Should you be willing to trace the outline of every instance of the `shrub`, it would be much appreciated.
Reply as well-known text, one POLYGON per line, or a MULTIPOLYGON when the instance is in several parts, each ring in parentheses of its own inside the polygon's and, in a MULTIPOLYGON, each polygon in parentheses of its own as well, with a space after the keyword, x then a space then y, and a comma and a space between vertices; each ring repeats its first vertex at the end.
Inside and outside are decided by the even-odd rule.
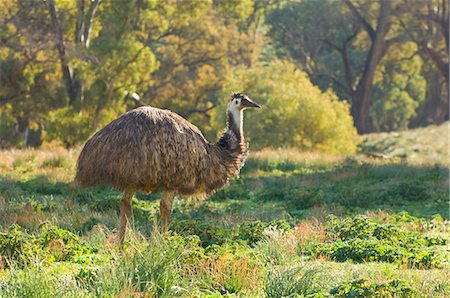
POLYGON ((249 244, 254 244, 264 238, 264 231, 271 228, 286 231, 290 230, 290 226, 288 222, 282 220, 266 222, 258 221, 242 223, 239 227, 226 227, 218 225, 212 222, 199 222, 195 220, 184 220, 173 223, 175 231, 185 234, 196 235, 200 238, 203 247, 205 247, 216 244, 221 245, 227 242, 240 241, 242 240, 249 244))
POLYGON ((203 247, 205 247, 216 244, 220 245, 224 243, 229 239, 232 239, 233 237, 234 230, 221 227, 216 224, 212 222, 199 222, 195 220, 183 220, 172 223, 174 230, 180 233, 190 235, 197 235, 200 239, 203 247))
POLYGON ((410 181, 401 183, 395 187, 390 191, 390 196, 396 197, 410 201, 418 201, 425 200, 428 196, 428 185, 426 185, 420 181, 410 181))
POLYGON ((82 240, 76 235, 68 231, 49 224, 45 224, 41 226, 41 231, 38 236, 37 240, 40 245, 44 247, 48 248, 50 254, 53 255, 56 261, 65 261, 71 259, 72 261, 76 259, 80 261, 79 257, 85 254, 88 254, 92 252, 92 249, 89 244, 82 240))
POLYGON ((306 74, 290 63, 276 61, 267 66, 258 65, 250 69, 243 67, 231 72, 224 85, 223 90, 219 97, 222 99, 212 115, 212 124, 218 131, 223 128, 226 114, 222 112, 229 101, 229 90, 241 90, 263 106, 263 113, 247 113, 246 135, 251 139, 251 143, 254 148, 291 146, 305 150, 312 150, 336 153, 351 154, 355 152, 357 142, 356 133, 350 113, 348 104, 338 100, 337 96, 331 91, 321 92, 319 88, 312 84, 306 74))
POLYGON ((71 107, 63 107, 65 108, 55 109, 49 112, 45 126, 45 130, 47 133, 44 139, 47 141, 57 140, 62 142, 67 147, 69 147, 82 142, 86 140, 88 136, 92 133, 92 116, 87 113, 82 113, 71 107), (75 131, 78 133, 73 133, 75 131))
POLYGON ((34 236, 29 234, 22 230, 20 226, 14 224, 9 228, 8 232, 4 233, 0 233, 0 250, 2 257, 6 259, 3 265, 8 266, 13 262, 19 267, 23 267, 29 264, 34 260, 38 260, 43 258, 44 254, 43 248, 39 244, 34 236))
POLYGON ((391 280, 391 281, 379 284, 375 283, 370 283, 368 280, 362 279, 351 281, 347 281, 340 284, 331 290, 330 294, 332 294, 336 297, 406 297, 412 297, 415 292, 407 283, 401 280, 397 279, 391 280))
POLYGON ((356 262, 375 261, 379 262, 404 263, 411 267, 421 268, 426 269, 440 267, 445 258, 442 257, 445 252, 434 251, 430 246, 443 245, 447 243, 446 239, 438 237, 429 237, 415 231, 405 232, 398 227, 391 224, 380 224, 364 216, 357 216, 353 218, 348 218, 340 219, 334 216, 329 216, 326 226, 326 233, 328 240, 333 241, 326 243, 310 244, 299 248, 301 252, 312 255, 325 255, 338 262, 343 262, 347 260, 352 260, 356 262))
POLYGON ((20 267, 24 267, 43 260, 52 261, 66 261, 70 260, 74 262, 84 263, 89 260, 82 257, 92 252, 90 245, 83 241, 76 235, 70 232, 48 224, 43 224, 40 229, 38 234, 34 235, 27 232, 17 225, 12 225, 7 233, 0 233, 0 250, 4 258, 6 258, 8 267, 12 263, 20 267))
POLYGON ((290 224, 283 220, 278 221, 264 222, 259 221, 251 222, 245 222, 239 227, 238 238, 247 241, 251 244, 253 244, 263 239, 264 237, 264 231, 268 229, 275 229, 280 230, 285 232, 290 230, 290 224))

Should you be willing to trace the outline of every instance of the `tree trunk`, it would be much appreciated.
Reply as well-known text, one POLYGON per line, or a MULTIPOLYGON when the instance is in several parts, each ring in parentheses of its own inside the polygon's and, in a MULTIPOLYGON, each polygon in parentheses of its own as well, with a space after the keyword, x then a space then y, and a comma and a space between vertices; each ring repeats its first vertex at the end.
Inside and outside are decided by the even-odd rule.
POLYGON ((92 1, 84 23, 84 37, 83 39, 85 47, 88 48, 90 44, 92 29, 94 19, 97 11, 100 4, 101 0, 94 0, 92 1))
POLYGON ((53 0, 47 0, 48 5, 52 23, 54 29, 56 34, 56 45, 58 52, 61 66, 62 70, 63 78, 67 93, 69 97, 69 105, 72 105, 76 100, 78 96, 78 90, 76 90, 73 78, 72 77, 71 71, 68 65, 64 41, 62 28, 57 16, 55 5, 53 0))
POLYGON ((419 110, 418 116, 412 121, 410 127, 414 128, 415 127, 424 126, 432 124, 440 124, 444 122, 449 119, 449 105, 447 92, 441 88, 447 86, 442 79, 442 75, 438 71, 434 71, 426 76, 427 85, 426 90, 426 95, 425 100, 419 110))
POLYGON ((355 125, 359 133, 366 133, 371 131, 371 126, 369 116, 370 100, 371 90, 373 86, 373 82, 377 66, 385 54, 388 46, 385 38, 391 26, 390 17, 391 0, 386 0, 380 1, 380 6, 376 31, 371 27, 369 22, 363 18, 361 14, 357 10, 350 1, 346 0, 344 1, 354 15, 356 19, 358 19, 362 26, 367 32, 371 40, 371 46, 366 58, 363 73, 357 85, 356 90, 352 99, 352 105, 351 110, 355 123, 355 125))
POLYGON ((442 0, 437 6, 430 2, 426 6, 427 10, 426 14, 420 15, 426 20, 422 23, 426 24, 425 31, 421 34, 417 35, 414 40, 417 44, 419 54, 428 67, 429 70, 425 73, 426 84, 426 91, 425 100, 419 109, 416 118, 411 121, 410 127, 415 127, 433 124, 440 124, 449 119, 449 103, 448 99, 449 77, 449 64, 448 60, 449 42, 449 26, 448 7, 447 0, 442 0), (445 42, 445 51, 439 50, 443 39, 445 42))

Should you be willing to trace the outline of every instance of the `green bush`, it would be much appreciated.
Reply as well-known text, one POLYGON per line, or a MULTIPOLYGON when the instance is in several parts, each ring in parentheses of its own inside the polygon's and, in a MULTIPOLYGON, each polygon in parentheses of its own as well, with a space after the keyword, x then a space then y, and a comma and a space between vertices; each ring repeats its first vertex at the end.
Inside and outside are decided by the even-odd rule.
POLYGON ((91 253, 93 250, 89 244, 82 240, 76 235, 68 231, 49 224, 45 224, 41 226, 40 232, 37 239, 38 243, 43 247, 48 248, 50 254, 54 257, 55 261, 63 261, 70 260, 74 261, 76 258, 78 262, 85 262, 81 257, 82 255, 91 253))
POLYGON ((249 242, 247 243, 253 244, 263 239, 264 237, 264 231, 268 229, 275 229, 280 230, 285 232, 290 230, 290 224, 283 220, 278 221, 264 222, 259 221, 251 222, 245 222, 239 227, 238 234, 238 238, 244 240, 249 242))
POLYGON ((23 230, 18 225, 14 224, 9 228, 8 232, 0 233, 0 250, 2 257, 6 259, 5 265, 8 267, 13 263, 19 267, 23 267, 29 264, 34 260, 44 259, 44 252, 42 247, 34 236, 27 233, 23 230))
POLYGON ((403 297, 408 298, 413 296, 415 292, 407 283, 401 280, 395 279, 388 282, 379 284, 375 283, 371 283, 367 280, 363 279, 357 280, 344 282, 332 289, 330 293, 336 297, 403 297))
POLYGON ((215 244, 220 245, 224 243, 229 239, 233 237, 232 235, 234 231, 232 229, 228 229, 224 227, 221 227, 216 224, 212 222, 199 222, 195 220, 180 220, 172 223, 172 227, 175 231, 185 235, 196 235, 200 238, 203 248, 215 244))
POLYGON ((365 262, 370 261, 396 263, 404 263, 411 267, 426 269, 440 267, 445 262, 443 252, 436 251, 432 246, 447 244, 447 240, 440 237, 430 237, 414 231, 404 231, 397 226, 390 224, 381 224, 364 216, 357 216, 353 218, 348 218, 340 219, 334 216, 329 216, 326 226, 327 238, 333 242, 311 244, 300 248, 300 252, 312 255, 325 255, 338 262, 343 262, 347 260, 352 260, 356 262, 365 262))
POLYGON ((49 112, 45 127, 46 134, 44 139, 48 141, 57 140, 62 142, 67 148, 83 142, 87 139, 92 132, 92 124, 93 116, 85 112, 84 114, 71 107, 56 109, 49 112))
POLYGON ((267 229, 276 229, 284 231, 290 230, 290 224, 283 220, 266 222, 259 221, 249 222, 244 222, 238 227, 224 227, 211 222, 199 222, 195 220, 183 220, 173 223, 174 230, 186 235, 197 235, 200 239, 204 248, 214 244, 221 245, 227 242, 240 241, 250 244, 254 244, 264 238, 264 231, 267 229))
POLYGON ((312 84, 306 74, 288 62, 273 62, 266 67, 259 65, 250 69, 243 67, 231 72, 224 85, 223 91, 218 98, 222 99, 212 116, 212 125, 218 131, 222 131, 226 118, 224 110, 229 101, 229 90, 237 90, 243 92, 262 105, 261 111, 246 113, 245 130, 253 148, 292 146, 304 150, 312 150, 336 153, 353 154, 356 150, 357 140, 356 131, 353 125, 353 121, 349 113, 349 106, 345 102, 339 101, 336 95, 331 91, 323 92, 317 87, 312 84))
POLYGON ((43 224, 37 234, 31 234, 17 225, 12 225, 7 233, 0 233, 0 249, 2 257, 7 259, 6 265, 12 265, 22 267, 30 265, 43 260, 50 261, 70 261, 78 263, 90 262, 93 258, 85 257, 93 251, 90 245, 83 241, 76 235, 70 232, 48 224, 43 224))
POLYGON ((410 201, 418 201, 425 200, 428 196, 428 185, 424 185, 421 181, 415 181, 414 180, 410 181, 401 183, 395 187, 390 191, 390 195, 396 198, 402 199, 410 201))

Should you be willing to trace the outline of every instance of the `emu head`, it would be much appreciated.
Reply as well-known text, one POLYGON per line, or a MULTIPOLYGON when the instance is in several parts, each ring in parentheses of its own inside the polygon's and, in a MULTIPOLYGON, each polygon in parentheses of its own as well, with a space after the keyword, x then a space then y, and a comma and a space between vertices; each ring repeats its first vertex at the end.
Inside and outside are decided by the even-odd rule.
POLYGON ((228 105, 228 110, 233 112, 237 111, 241 111, 248 108, 261 108, 259 107, 261 106, 254 102, 247 96, 241 93, 233 93, 231 97, 230 103, 228 105))

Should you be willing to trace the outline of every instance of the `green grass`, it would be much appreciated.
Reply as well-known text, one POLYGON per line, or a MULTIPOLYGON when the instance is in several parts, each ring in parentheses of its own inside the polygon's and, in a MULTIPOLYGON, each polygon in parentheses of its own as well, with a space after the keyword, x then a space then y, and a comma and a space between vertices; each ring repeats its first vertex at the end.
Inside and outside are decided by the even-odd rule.
POLYGON ((361 151, 367 153, 381 153, 388 157, 400 158, 406 161, 418 164, 422 163, 426 163, 430 164, 435 163, 449 165, 449 121, 439 126, 430 126, 402 132, 380 133, 365 135, 360 145, 361 151))
POLYGON ((71 189, 77 152, 55 149, 1 151, 0 178, 0 297, 223 297, 361 297, 366 296, 389 297, 448 297, 450 293, 449 208, 449 180, 446 160, 429 156, 441 156, 442 127, 432 127, 393 136, 385 135, 369 136, 361 149, 366 152, 377 152, 393 158, 345 157, 297 152, 293 150, 268 150, 252 153, 242 172, 241 178, 203 202, 197 203, 176 199, 168 234, 161 235, 158 227, 160 194, 136 194, 133 199, 133 220, 122 252, 117 247, 118 212, 121 193, 105 186, 88 190, 71 189), (436 146, 411 152, 402 140, 413 136, 421 141, 423 135, 436 146), (437 155, 430 153, 431 148, 437 148, 437 155), (396 152, 407 152, 401 159, 396 152))

